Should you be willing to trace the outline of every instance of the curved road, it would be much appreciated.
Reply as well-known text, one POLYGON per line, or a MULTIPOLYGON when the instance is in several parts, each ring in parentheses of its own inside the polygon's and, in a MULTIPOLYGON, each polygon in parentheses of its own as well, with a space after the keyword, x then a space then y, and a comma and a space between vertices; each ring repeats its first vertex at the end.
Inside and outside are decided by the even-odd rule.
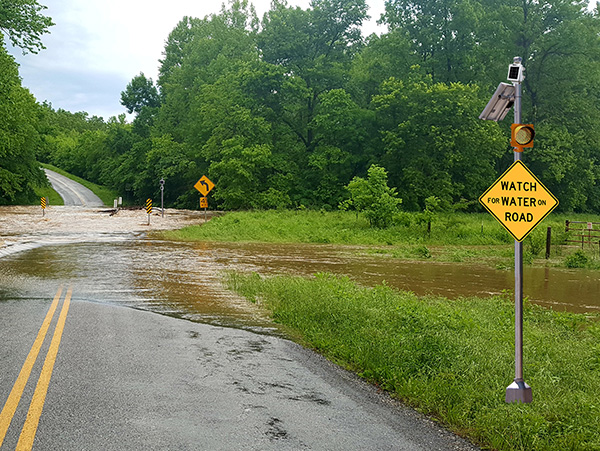
POLYGON ((62 175, 48 169, 44 169, 45 173, 53 188, 63 199, 65 206, 75 206, 98 207, 104 206, 103 201, 90 190, 82 185, 62 175))

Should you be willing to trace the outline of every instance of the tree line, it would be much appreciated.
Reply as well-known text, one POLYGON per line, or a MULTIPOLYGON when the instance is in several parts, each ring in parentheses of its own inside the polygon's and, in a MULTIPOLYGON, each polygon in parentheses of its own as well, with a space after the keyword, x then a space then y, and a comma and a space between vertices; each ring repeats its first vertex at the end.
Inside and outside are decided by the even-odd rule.
MULTIPOLYGON (((381 21, 389 30, 381 35, 362 36, 361 27, 368 16, 365 0, 313 0, 307 9, 291 6, 284 0, 275 0, 261 19, 247 0, 237 0, 223 6, 220 12, 202 18, 184 17, 167 37, 156 82, 140 73, 124 88, 120 103, 136 117, 128 124, 124 115, 105 121, 82 112, 73 113, 35 102, 20 87, 26 113, 8 115, 21 125, 0 125, 0 131, 24 138, 0 138, 0 202, 17 202, 15 179, 5 176, 4 153, 20 155, 20 165, 31 159, 53 164, 89 180, 115 188, 133 203, 158 195, 160 178, 165 180, 165 202, 170 206, 196 208, 199 194, 192 186, 204 174, 217 184, 209 199, 212 207, 225 209, 272 208, 335 208, 347 204, 353 188, 373 168, 385 168, 390 185, 406 210, 424 210, 427 200, 436 199, 440 207, 479 211, 478 197, 513 162, 508 119, 499 124, 477 118, 516 55, 522 57, 527 72, 523 88, 523 119, 536 125, 535 146, 523 155, 527 165, 559 199, 564 211, 598 211, 600 206, 600 17, 597 10, 589 11, 585 1, 547 0, 387 0, 381 21)), ((25 168, 7 169, 24 180, 36 172, 34 163, 25 168)), ((17 108, 4 93, 5 81, 1 81, 0 108, 17 108)), ((13 68, 13 82, 18 85, 14 67, 3 48, 0 65, 13 68)))

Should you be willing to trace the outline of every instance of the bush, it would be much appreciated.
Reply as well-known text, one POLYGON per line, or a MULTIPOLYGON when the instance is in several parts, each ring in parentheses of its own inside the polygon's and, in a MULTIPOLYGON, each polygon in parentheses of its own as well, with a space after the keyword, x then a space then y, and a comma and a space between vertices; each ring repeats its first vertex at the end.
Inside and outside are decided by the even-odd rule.
POLYGON ((589 263, 589 259, 587 255, 581 250, 577 250, 576 252, 566 257, 565 261, 565 265, 569 268, 583 268, 589 263))
POLYGON ((425 258, 426 259, 431 258, 431 254, 429 248, 424 245, 420 245, 422 246, 418 246, 415 250, 415 255, 416 255, 421 258, 425 258))
POLYGON ((383 228, 389 227, 393 223, 394 217, 402 200, 397 197, 396 189, 387 187, 387 172, 384 168, 377 165, 372 165, 368 171, 368 177, 366 180, 356 176, 346 187, 350 194, 350 199, 340 204, 340 208, 344 210, 352 208, 359 212, 363 212, 372 227, 383 228))

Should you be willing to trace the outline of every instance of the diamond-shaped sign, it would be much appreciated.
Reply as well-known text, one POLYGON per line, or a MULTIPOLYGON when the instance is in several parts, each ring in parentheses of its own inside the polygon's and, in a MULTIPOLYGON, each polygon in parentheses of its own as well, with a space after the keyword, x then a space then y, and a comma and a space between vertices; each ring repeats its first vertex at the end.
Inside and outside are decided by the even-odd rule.
POLYGON ((205 196, 215 187, 214 183, 209 180, 206 176, 202 176, 201 179, 193 186, 204 196, 205 196))
POLYGON ((520 242, 558 205, 559 201, 519 159, 510 166, 506 172, 479 198, 480 203, 498 220, 515 239, 520 242))

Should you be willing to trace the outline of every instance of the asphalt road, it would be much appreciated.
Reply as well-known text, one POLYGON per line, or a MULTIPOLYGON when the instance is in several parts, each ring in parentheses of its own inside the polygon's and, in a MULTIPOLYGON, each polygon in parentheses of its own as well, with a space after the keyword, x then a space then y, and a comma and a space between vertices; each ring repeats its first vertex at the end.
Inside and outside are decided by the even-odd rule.
POLYGON ((62 198, 65 206, 76 206, 99 207, 103 206, 104 204, 101 199, 90 190, 82 185, 62 175, 47 169, 44 170, 53 188, 62 198))
MULTIPOLYGON (((474 450, 469 444, 315 354, 287 340, 240 330, 211 326, 124 307, 80 300, 75 289, 72 296, 47 393, 33 444, 34 450, 309 450, 474 450)), ((20 297, 17 293, 0 291, 0 404, 8 398, 53 299, 20 297)), ((51 353, 57 319, 65 304, 60 302, 7 432, 1 450, 16 450, 36 389, 44 361, 51 353)))
POLYGON ((140 221, 113 222, 120 218, 98 214, 81 226, 84 209, 60 207, 42 219, 37 215, 25 219, 19 211, 12 217, 4 211, 7 226, 4 239, 12 239, 19 223, 29 246, 8 246, 9 252, 0 255, 0 440, 0 450, 301 450, 471 450, 476 448, 318 355, 274 334, 271 322, 259 318, 245 300, 237 298, 218 284, 219 274, 237 258, 212 255, 214 251, 203 247, 145 239, 130 228, 140 221), (224 317, 212 325, 180 319, 209 317, 211 311, 224 317), (190 314, 208 305, 207 315, 190 314), (196 279, 214 279, 211 284, 198 284, 196 279), (248 314, 263 326, 247 321, 248 314), (250 330, 221 326, 233 324, 250 330))

